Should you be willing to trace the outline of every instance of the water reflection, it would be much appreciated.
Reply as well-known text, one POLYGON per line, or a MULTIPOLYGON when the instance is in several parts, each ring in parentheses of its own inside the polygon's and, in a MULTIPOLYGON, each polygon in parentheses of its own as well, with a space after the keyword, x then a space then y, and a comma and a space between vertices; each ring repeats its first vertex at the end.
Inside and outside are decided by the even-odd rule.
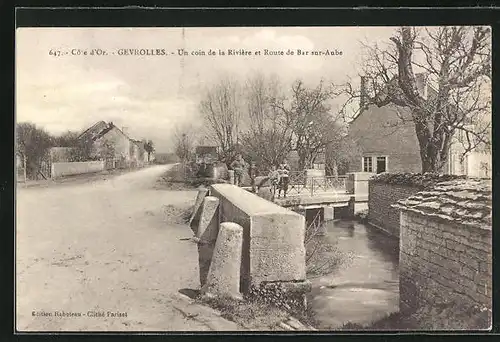
POLYGON ((371 227, 353 221, 334 221, 326 223, 328 233, 324 238, 337 247, 345 257, 341 267, 334 273, 312 280, 313 288, 309 302, 320 324, 320 329, 336 329, 349 322, 362 325, 366 325, 399 310, 398 258, 398 241, 371 227))

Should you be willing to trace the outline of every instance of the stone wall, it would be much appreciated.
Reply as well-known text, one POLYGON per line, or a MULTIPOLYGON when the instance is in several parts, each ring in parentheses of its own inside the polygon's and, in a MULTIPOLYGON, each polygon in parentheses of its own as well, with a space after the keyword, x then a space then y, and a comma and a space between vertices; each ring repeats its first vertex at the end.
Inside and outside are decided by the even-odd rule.
POLYGON ((103 171, 105 166, 103 161, 89 161, 87 162, 70 162, 52 163, 51 168, 51 177, 54 178, 72 175, 84 174, 89 173, 93 173, 103 171))
POLYGON ((408 198, 419 191, 419 189, 414 187, 381 183, 369 182, 368 209, 368 222, 373 225, 381 229, 394 236, 399 237, 400 223, 400 209, 390 207, 398 202, 397 201, 408 198))
POLYGON ((444 181, 459 180, 464 180, 465 176, 443 175, 438 174, 400 173, 382 173, 370 178, 368 188, 368 222, 372 225, 396 237, 399 237, 400 217, 399 210, 391 207, 399 201, 407 198, 423 190, 432 188, 437 184, 444 181))
POLYGON ((485 309, 491 309, 492 293, 492 259, 491 230, 484 230, 441 222, 415 213, 403 212, 401 218, 400 263, 400 296, 401 310, 408 312, 416 312, 421 311, 430 312, 434 309, 437 314, 439 307, 451 306, 445 317, 435 316, 429 317, 429 321, 420 322, 439 329, 454 328, 466 328, 468 324, 470 329, 485 328, 489 325, 487 312, 480 318, 477 326, 470 326, 466 316, 463 320, 455 316, 468 315, 463 311, 468 310, 480 312, 485 309))
POLYGON ((401 211, 400 224, 400 307, 403 312, 411 314, 417 318, 420 329, 433 330, 463 329, 468 330, 488 329, 491 325, 492 292, 492 211, 491 182, 475 181, 443 182, 426 191, 422 191, 395 205, 401 211))

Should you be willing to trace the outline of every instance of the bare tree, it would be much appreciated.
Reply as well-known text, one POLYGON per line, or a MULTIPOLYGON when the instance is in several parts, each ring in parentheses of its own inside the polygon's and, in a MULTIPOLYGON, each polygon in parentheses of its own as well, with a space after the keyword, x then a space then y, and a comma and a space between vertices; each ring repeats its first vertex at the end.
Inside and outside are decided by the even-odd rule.
POLYGON ((349 170, 351 165, 357 165, 362 157, 361 151, 356 141, 350 137, 343 134, 339 139, 334 141, 327 146, 326 151, 326 170, 327 174, 336 176, 339 174, 346 174, 349 170))
MULTIPOLYGON (((458 130, 464 132, 463 147, 465 153, 480 147, 488 149, 490 145, 491 125, 491 32, 489 27, 463 27, 445 27, 420 29, 409 27, 400 28, 391 39, 392 45, 381 47, 377 45, 366 47, 368 54, 363 72, 364 76, 362 86, 366 95, 361 98, 361 109, 370 104, 374 104, 380 107, 392 104, 409 110, 409 115, 400 115, 401 122, 413 121, 419 145, 422 164, 422 172, 442 172, 449 153, 453 137, 458 130), (426 74, 424 79, 418 79, 414 71, 418 69, 426 74), (422 82, 431 85, 429 93, 422 89, 422 82)), ((352 84, 347 84, 344 89, 350 96, 347 103, 362 93, 354 91, 352 84)))
POLYGON ((268 168, 279 163, 287 156, 291 149, 291 143, 292 131, 291 127, 286 124, 286 118, 283 114, 277 107, 273 105, 279 96, 279 81, 276 77, 267 78, 261 74, 256 74, 248 79, 245 89, 247 108, 244 118, 247 120, 247 129, 241 134, 241 141, 245 155, 249 156, 254 161, 262 168, 268 168))
POLYGON ((44 130, 31 123, 26 122, 17 124, 16 131, 16 154, 19 155, 23 163, 26 176, 30 178, 35 178, 40 171, 43 160, 47 158, 49 148, 53 146, 55 140, 44 130))
POLYGON ((299 168, 311 167, 319 154, 325 151, 326 146, 340 137, 341 133, 341 128, 338 123, 339 115, 332 115, 330 106, 328 102, 332 97, 334 93, 330 87, 326 87, 322 80, 315 88, 307 88, 301 80, 297 80, 292 86, 290 99, 279 99, 273 104, 282 111, 285 117, 285 125, 292 128, 292 149, 297 151, 299 158, 299 168))
POLYGON ((174 136, 174 144, 175 154, 178 156, 182 163, 186 163, 191 157, 194 149, 195 143, 195 138, 194 133, 192 126, 188 125, 181 126, 177 126, 175 130, 174 136))
POLYGON ((201 112, 208 126, 211 138, 216 142, 219 147, 220 155, 220 159, 229 165, 237 152, 238 140, 240 121, 240 109, 239 107, 240 101, 237 83, 226 78, 222 80, 207 91, 204 98, 201 102, 200 107, 201 112))
POLYGON ((64 147, 76 147, 78 144, 78 138, 80 134, 79 132, 75 132, 69 130, 59 136, 55 137, 54 142, 55 146, 64 147))

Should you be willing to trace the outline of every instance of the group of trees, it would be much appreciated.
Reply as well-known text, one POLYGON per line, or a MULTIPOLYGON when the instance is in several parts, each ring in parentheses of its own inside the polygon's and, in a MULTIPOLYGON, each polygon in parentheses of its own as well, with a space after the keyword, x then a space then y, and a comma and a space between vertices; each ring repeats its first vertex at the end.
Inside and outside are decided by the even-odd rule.
MULTIPOLYGON (((328 145, 341 139, 345 130, 338 114, 331 112, 330 101, 334 93, 333 88, 322 81, 315 86, 307 86, 302 80, 297 80, 287 89, 282 85, 277 77, 267 77, 261 74, 254 74, 243 85, 227 78, 220 81, 207 91, 200 104, 200 108, 207 130, 207 135, 212 142, 219 146, 220 159, 229 165, 236 154, 240 153, 265 168, 280 163, 292 151, 297 151, 299 168, 310 167, 320 153, 324 153, 328 145)), ((181 139, 177 139, 176 147, 181 147, 181 139)))
MULTIPOLYGON (((407 108, 410 115, 400 117, 402 123, 413 122, 419 146, 423 172, 442 172, 453 140, 459 137, 465 153, 476 149, 491 150, 491 30, 487 27, 443 27, 426 28, 403 27, 396 30, 394 36, 384 44, 365 45, 362 71, 363 81, 360 88, 352 83, 340 84, 327 84, 323 81, 311 86, 307 85, 301 80, 297 80, 290 86, 282 86, 276 77, 268 77, 258 74, 250 77, 243 85, 226 77, 208 88, 200 104, 200 109, 209 138, 220 147, 220 159, 228 164, 239 152, 266 166, 279 162, 291 151, 296 151, 299 158, 299 168, 309 167, 320 153, 326 152, 331 168, 344 167, 358 152, 355 141, 346 138, 347 109, 355 107, 361 110, 370 105, 382 106, 395 105, 399 108, 407 108), (428 94, 420 90, 422 80, 415 76, 419 72, 426 75, 423 81, 431 85, 433 92, 428 94), (340 111, 332 111, 330 99, 339 97, 346 100, 340 111)), ((185 155, 181 146, 192 148, 193 140, 187 131, 177 137, 178 152, 185 155)))

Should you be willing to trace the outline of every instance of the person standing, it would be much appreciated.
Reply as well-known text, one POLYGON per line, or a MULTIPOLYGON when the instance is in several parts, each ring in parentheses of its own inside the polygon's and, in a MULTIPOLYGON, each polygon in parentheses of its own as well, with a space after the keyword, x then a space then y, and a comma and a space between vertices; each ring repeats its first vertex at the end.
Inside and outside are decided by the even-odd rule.
POLYGON ((276 189, 278 185, 280 180, 280 176, 278 171, 275 165, 272 165, 272 168, 270 172, 269 173, 268 177, 271 184, 271 190, 270 188, 271 193, 272 201, 274 201, 276 193, 276 189))
POLYGON ((243 174, 245 166, 245 163, 241 155, 238 155, 235 160, 231 163, 231 167, 234 172, 235 180, 235 185, 240 186, 242 182, 243 174))
POLYGON ((251 182, 252 192, 256 193, 256 187, 255 180, 258 175, 258 171, 255 162, 252 161, 250 165, 249 172, 249 174, 251 182))
POLYGON ((290 168, 288 164, 286 158, 280 166, 279 167, 280 178, 278 194, 278 198, 280 198, 281 192, 282 190, 283 192, 283 197, 286 198, 286 194, 288 189, 290 168))

